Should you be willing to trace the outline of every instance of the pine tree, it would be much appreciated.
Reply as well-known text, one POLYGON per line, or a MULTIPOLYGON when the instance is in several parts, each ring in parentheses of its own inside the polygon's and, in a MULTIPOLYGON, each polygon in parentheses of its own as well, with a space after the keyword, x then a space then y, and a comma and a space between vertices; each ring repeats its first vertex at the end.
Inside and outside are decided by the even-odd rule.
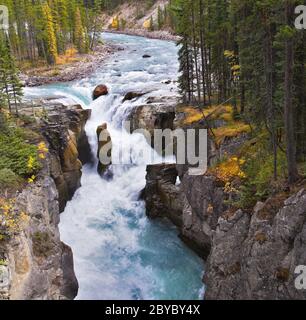
POLYGON ((75 17, 74 36, 74 42, 77 48, 80 53, 86 53, 88 50, 87 46, 85 33, 84 28, 82 22, 81 13, 79 8, 78 6, 75 13, 75 17))
POLYGON ((44 30, 43 28, 44 33, 43 38, 44 36, 44 48, 46 56, 46 59, 49 64, 55 64, 58 53, 57 50, 57 43, 56 39, 55 28, 52 15, 51 10, 47 2, 42 7, 43 16, 44 22, 44 30))
POLYGON ((3 34, 0 38, 0 102, 1 106, 8 106, 11 113, 13 105, 17 114, 18 112, 18 105, 20 102, 23 94, 22 89, 22 85, 19 79, 18 75, 18 71, 15 65, 14 57, 12 57, 9 42, 8 37, 3 34))
POLYGON ((149 27, 150 31, 154 31, 154 23, 153 16, 151 16, 150 19, 150 29, 149 27))
POLYGON ((158 6, 158 18, 157 16, 158 22, 158 28, 159 30, 162 29, 164 23, 164 19, 163 12, 160 6, 158 6))

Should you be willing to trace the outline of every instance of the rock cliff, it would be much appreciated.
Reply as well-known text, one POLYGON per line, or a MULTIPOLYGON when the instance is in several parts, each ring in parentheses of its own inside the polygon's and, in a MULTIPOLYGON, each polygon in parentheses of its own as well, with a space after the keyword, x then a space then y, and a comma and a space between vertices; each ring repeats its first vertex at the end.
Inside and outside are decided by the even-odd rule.
POLYGON ((168 218, 179 228, 181 238, 205 260, 205 273, 204 282, 206 286, 205 299, 211 300, 306 299, 305 291, 296 289, 295 284, 296 276, 295 271, 297 267, 306 265, 305 245, 306 241, 306 190, 302 189, 290 197, 288 194, 281 194, 269 199, 264 203, 259 202, 251 212, 246 212, 228 207, 226 200, 228 196, 224 190, 224 186, 213 176, 189 176, 187 172, 183 177, 180 184, 176 184, 178 172, 174 163, 147 166, 146 186, 144 197, 146 204, 147 215, 151 218, 168 218))
POLYGON ((176 225, 180 227, 182 226, 182 213, 183 203, 180 194, 180 188, 176 186, 177 174, 176 165, 160 164, 162 165, 152 165, 147 167, 146 187, 143 195, 146 203, 146 208, 147 214, 150 218, 167 217, 176 225))
POLYGON ((211 245, 212 234, 216 227, 218 220, 225 208, 223 201, 226 196, 221 185, 217 181, 213 176, 191 176, 186 173, 184 174, 180 184, 176 184, 179 174, 179 170, 175 164, 161 164, 159 165, 151 165, 147 167, 146 186, 144 194, 144 199, 146 203, 147 214, 150 218, 165 217, 169 218, 173 223, 179 227, 181 238, 202 257, 207 258, 210 251, 211 245))
POLYGON ((78 283, 74 273, 73 256, 70 247, 61 242, 58 228, 59 218, 58 192, 54 181, 50 176, 50 163, 51 159, 49 158, 45 167, 41 173, 35 184, 30 185, 17 196, 15 204, 15 209, 27 215, 22 224, 21 229, 10 241, 0 246, 0 253, 2 264, 0 267, 0 299, 25 300, 47 300, 74 299, 78 291, 78 283))
POLYGON ((51 159, 51 176, 55 181, 59 194, 60 211, 62 212, 66 205, 67 201, 71 200, 75 192, 80 186, 82 164, 85 164, 93 159, 85 131, 85 124, 91 114, 91 110, 84 110, 78 105, 74 105, 66 107, 62 105, 52 111, 48 112, 47 118, 42 124, 42 132, 49 144, 49 148, 51 159))
POLYGON ((268 200, 264 203, 258 203, 251 214, 239 210, 233 213, 228 213, 220 217, 216 231, 213 236, 212 249, 206 265, 205 283, 206 287, 205 299, 257 299, 269 300, 298 299, 306 299, 306 294, 304 290, 297 290, 295 286, 296 275, 294 270, 301 265, 306 265, 305 245, 306 241, 306 191, 303 189, 287 199, 281 196, 268 200))
POLYGON ((306 190, 302 189, 291 196, 284 194, 277 195, 263 203, 259 202, 251 212, 231 208, 226 205, 227 195, 222 184, 214 177, 209 175, 201 176, 189 176, 187 172, 183 177, 180 184, 176 184, 178 172, 174 163, 147 166, 147 181, 144 197, 146 203, 147 215, 151 218, 168 218, 179 228, 181 238, 205 260, 205 273, 204 282, 206 286, 205 299, 211 300, 306 299, 305 291, 296 289, 295 284, 296 276, 295 271, 297 267, 306 265, 305 245, 306 241, 306 190))
MULTIPOLYGON (((18 194, 14 203, 14 210, 23 213, 23 220, 15 235, 5 242, 0 243, 0 299, 35 300, 51 300, 74 299, 78 291, 78 283, 74 271, 72 250, 61 241, 58 226, 60 219, 60 214, 64 209, 68 200, 70 200, 80 184, 82 163, 86 163, 91 160, 91 154, 84 128, 87 120, 90 116, 90 110, 84 110, 78 105, 67 106, 60 104, 47 107, 43 117, 36 118, 37 122, 31 125, 36 132, 40 132, 48 147, 48 152, 43 162, 43 167, 34 183, 29 184, 22 192, 18 194)), ((19 112, 26 114, 30 110, 26 107, 19 112)), ((35 113, 40 112, 37 107, 35 113)))

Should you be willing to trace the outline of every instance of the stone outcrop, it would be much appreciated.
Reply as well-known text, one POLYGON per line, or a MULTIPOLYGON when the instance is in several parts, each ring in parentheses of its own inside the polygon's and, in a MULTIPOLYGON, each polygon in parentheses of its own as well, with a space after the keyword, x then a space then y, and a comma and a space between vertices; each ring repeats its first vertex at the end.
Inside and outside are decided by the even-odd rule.
POLYGON ((86 122, 90 116, 91 110, 84 110, 78 105, 66 107, 62 106, 52 111, 48 112, 47 120, 42 125, 42 132, 48 141, 51 160, 51 177, 54 179, 59 192, 60 211, 64 211, 67 201, 71 200, 76 190, 80 187, 82 162, 84 164, 91 161, 92 157, 90 148, 86 134, 84 129, 86 122))
POLYGON ((0 256, 2 263, 0 267, 0 299, 25 300, 47 300, 74 299, 78 291, 78 283, 74 273, 73 258, 71 250, 68 246, 61 242, 58 227, 59 219, 58 192, 54 181, 50 176, 48 164, 37 181, 34 185, 30 185, 16 198, 16 210, 26 213, 26 217, 23 222, 21 231, 12 238, 4 247, 0 247, 0 256))
MULTIPOLYGON (((127 120, 130 121, 131 127, 132 132, 138 129, 144 129, 150 133, 151 137, 153 137, 154 131, 156 129, 174 129, 175 112, 176 108, 177 98, 168 98, 148 97, 146 105, 142 105, 134 108, 129 115, 127 120)), ((151 139, 151 145, 154 146, 154 141, 155 140, 151 139)))
POLYGON ((181 238, 195 251, 206 260, 204 281, 206 286, 205 298, 209 300, 239 300, 306 299, 305 291, 296 289, 295 282, 298 275, 294 273, 297 267, 306 265, 305 245, 306 241, 306 192, 304 188, 289 198, 286 194, 277 195, 263 203, 258 203, 251 213, 227 207, 226 202, 228 196, 224 191, 224 186, 212 176, 190 176, 186 172, 181 179, 181 183, 177 184, 178 171, 176 165, 165 164, 147 166, 146 187, 142 197, 146 203, 147 215, 151 218, 169 218, 179 229, 181 238))
POLYGON ((127 92, 124 97, 122 101, 122 102, 129 101, 143 96, 148 93, 146 92, 134 92, 130 91, 132 92, 127 92))
POLYGON ((175 164, 160 164, 147 166, 146 186, 144 194, 144 199, 146 203, 146 210, 147 214, 150 218, 165 217, 169 218, 173 223, 179 227, 181 238, 202 257, 207 257, 210 251, 213 233, 217 225, 218 219, 221 216, 225 209, 223 202, 226 196, 223 191, 223 187, 213 176, 190 176, 186 172, 180 184, 176 184, 179 173, 175 164))
POLYGON ((162 218, 167 217, 176 225, 180 227, 182 226, 182 210, 183 204, 180 197, 180 188, 176 184, 178 173, 177 175, 176 165, 166 164, 162 164, 158 165, 151 165, 147 167, 146 186, 143 196, 146 203, 146 211, 149 218, 162 218))
POLYGON ((99 85, 94 89, 93 94, 93 100, 95 100, 102 96, 104 96, 108 94, 108 89, 106 85, 100 84, 102 85, 99 85))
POLYGON ((284 195, 269 199, 264 203, 258 203, 251 214, 239 210, 235 212, 228 212, 219 219, 217 229, 213 236, 212 250, 206 265, 205 283, 206 287, 205 299, 223 299, 227 300, 250 299, 262 300, 277 299, 306 299, 306 290, 297 290, 295 286, 295 268, 301 265, 306 265, 306 254, 305 250, 306 236, 306 190, 302 189, 288 199, 284 195))
POLYGON ((98 147, 97 158, 99 159, 98 166, 98 172, 100 175, 104 175, 106 170, 111 163, 111 144, 112 142, 110 134, 107 128, 107 125, 108 124, 104 123, 98 127, 96 133, 97 133, 98 147), (105 159, 110 159, 110 163, 108 164, 104 164, 106 163, 102 160, 105 159), (108 146, 110 146, 110 149, 105 152, 102 150, 108 146))
MULTIPOLYGON (((306 299, 306 290, 297 290, 296 285, 305 286, 305 275, 301 274, 304 269, 299 267, 306 265, 306 255, 305 251, 306 237, 306 190, 303 189, 293 195, 286 193, 273 196, 264 203, 258 203, 252 211, 238 210, 229 206, 229 201, 233 195, 224 188, 224 184, 215 177, 209 174, 198 176, 188 175, 188 165, 173 165, 160 164, 147 167, 146 187, 142 197, 146 203, 147 215, 152 218, 167 217, 179 228, 181 238, 206 261, 204 281, 206 287, 205 299, 212 300, 271 300, 306 299), (176 183, 179 177, 180 184, 176 183)), ((233 137, 226 137, 218 147, 209 138, 208 151, 209 166, 225 156, 235 155, 248 138, 248 133, 233 137)), ((138 108, 134 121, 134 126, 152 129, 156 128, 156 107, 150 110, 146 106, 138 108)), ((182 126, 183 130, 205 127, 205 123, 195 126, 182 126)), ((222 121, 216 120, 211 127, 223 126, 222 121)), ((173 128, 178 128, 179 119, 177 112, 173 128)), ((166 127, 172 129, 173 123, 166 127)))

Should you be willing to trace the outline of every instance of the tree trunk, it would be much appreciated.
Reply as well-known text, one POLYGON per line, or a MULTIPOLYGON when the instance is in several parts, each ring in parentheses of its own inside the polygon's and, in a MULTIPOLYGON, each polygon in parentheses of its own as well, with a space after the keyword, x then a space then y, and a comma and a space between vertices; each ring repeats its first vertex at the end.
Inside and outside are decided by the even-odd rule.
MULTIPOLYGON (((296 144, 294 131, 293 100, 293 76, 294 52, 293 37, 287 37, 285 45, 285 81, 284 85, 285 89, 285 96, 284 115, 286 143, 286 150, 288 166, 288 179, 289 183, 293 183, 297 181, 299 177, 298 173, 296 157, 296 144)), ((293 14, 293 7, 289 0, 286 0, 285 8, 286 20, 287 25, 289 25, 291 21, 290 21, 293 14)))
POLYGON ((204 24, 203 26, 204 21, 203 10, 204 10, 203 5, 203 0, 200 0, 200 39, 201 53, 202 71, 202 78, 203 96, 203 102, 205 106, 206 104, 206 86, 205 81, 206 83, 205 74, 205 64, 206 66, 205 59, 205 54, 204 50, 205 45, 204 38, 204 24))
POLYGON ((194 4, 192 1, 192 23, 193 39, 193 43, 194 59, 195 63, 196 81, 198 83, 196 83, 198 99, 198 104, 200 104, 201 100, 201 93, 199 77, 198 60, 198 56, 196 38, 196 32, 195 19, 194 4))

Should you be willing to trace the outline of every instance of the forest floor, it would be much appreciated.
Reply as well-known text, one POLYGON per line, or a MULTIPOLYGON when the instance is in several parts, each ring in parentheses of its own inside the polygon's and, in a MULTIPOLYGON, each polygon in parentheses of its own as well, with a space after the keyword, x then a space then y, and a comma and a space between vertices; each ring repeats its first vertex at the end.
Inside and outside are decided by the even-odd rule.
POLYGON ((79 54, 73 49, 67 50, 66 54, 59 56, 55 65, 51 66, 43 64, 34 66, 34 67, 29 64, 24 64, 19 67, 21 71, 20 77, 26 86, 30 87, 59 82, 67 82, 80 79, 85 78, 92 73, 111 55, 117 51, 124 50, 122 47, 111 44, 99 44, 92 53, 86 54, 79 54))

